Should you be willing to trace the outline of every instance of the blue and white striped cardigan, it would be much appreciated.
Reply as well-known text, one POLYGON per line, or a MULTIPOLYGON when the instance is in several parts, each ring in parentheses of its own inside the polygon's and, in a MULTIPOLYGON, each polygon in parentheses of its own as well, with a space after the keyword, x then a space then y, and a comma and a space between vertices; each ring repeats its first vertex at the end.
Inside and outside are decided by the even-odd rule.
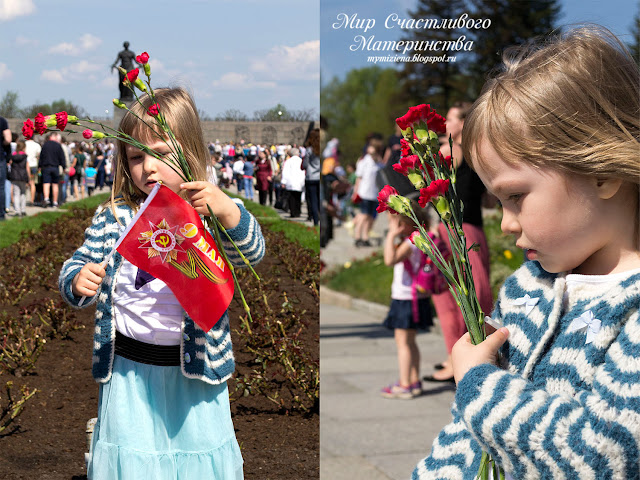
POLYGON ((459 383, 452 411, 454 420, 442 430, 434 442, 430 456, 422 460, 413 472, 413 479, 474 479, 478 471, 482 449, 489 452, 514 479, 566 479, 640 479, 640 274, 631 274, 610 289, 599 285, 581 285, 572 291, 564 309, 565 275, 546 273, 537 262, 528 262, 505 281, 492 317, 501 320, 511 333, 502 351, 504 361, 502 367, 486 364, 472 368, 459 383), (584 329, 569 334, 568 328, 572 321, 589 310, 602 322, 600 330, 591 343, 585 345, 586 335, 584 329), (530 314, 526 314, 527 306, 516 300, 528 295, 537 301, 530 314))
MULTIPOLYGON (((219 384, 225 382, 232 374, 235 368, 230 332, 228 315, 226 311, 222 317, 209 332, 205 332, 185 313, 182 324, 181 355, 181 371, 187 377, 202 380, 211 384, 219 384)), ((86 229, 84 244, 64 263, 59 276, 59 288, 64 299, 72 306, 77 308, 81 298, 72 294, 71 285, 74 277, 87 262, 100 263, 112 250, 124 227, 132 220, 134 213, 131 208, 125 205, 119 205, 115 208, 120 224, 116 221, 111 208, 99 207, 93 218, 91 226, 86 229)), ((123 256, 116 252, 105 267, 106 275, 96 295, 87 299, 83 307, 97 302, 92 371, 95 379, 103 383, 110 380, 114 356, 115 328, 112 294, 123 256)), ((241 212, 240 224, 226 231, 251 264, 257 264, 264 255, 265 250, 264 239, 259 225, 255 219, 242 205, 238 205, 241 212)), ((235 266, 244 266, 244 262, 228 240, 223 239, 222 243, 231 263, 235 266)))

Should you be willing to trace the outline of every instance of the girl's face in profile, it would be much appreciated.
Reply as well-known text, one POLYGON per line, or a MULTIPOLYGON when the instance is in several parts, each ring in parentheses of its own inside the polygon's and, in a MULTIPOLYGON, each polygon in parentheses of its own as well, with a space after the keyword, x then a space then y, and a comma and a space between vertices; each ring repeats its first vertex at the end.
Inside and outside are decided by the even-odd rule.
MULTIPOLYGON (((131 145, 127 145, 126 150, 127 160, 131 177, 137 188, 147 195, 150 193, 156 183, 160 181, 166 186, 176 193, 180 192, 180 184, 184 182, 181 177, 169 166, 161 160, 154 157, 131 145)), ((169 146, 163 141, 159 140, 154 140, 147 143, 149 148, 165 156, 169 161, 173 152, 169 146)))
POLYGON ((609 227, 610 213, 605 209, 599 196, 596 180, 588 177, 565 174, 549 168, 537 168, 525 162, 513 164, 504 161, 486 140, 479 146, 484 162, 476 162, 475 168, 480 178, 490 192, 497 196, 503 206, 502 232, 514 236, 518 247, 527 250, 527 259, 538 261, 545 270, 551 273, 558 273, 572 270, 576 273, 597 274, 607 254, 607 246, 612 244, 614 232, 609 227))

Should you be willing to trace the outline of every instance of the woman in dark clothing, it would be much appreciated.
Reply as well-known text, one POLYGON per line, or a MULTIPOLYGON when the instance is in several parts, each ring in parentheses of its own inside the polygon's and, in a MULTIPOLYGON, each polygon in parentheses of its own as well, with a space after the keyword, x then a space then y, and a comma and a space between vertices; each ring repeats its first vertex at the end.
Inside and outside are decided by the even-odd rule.
POLYGON ((257 181, 256 187, 259 194, 259 202, 262 206, 266 204, 270 184, 273 174, 269 157, 269 153, 267 148, 259 151, 258 155, 258 159, 255 166, 255 174, 257 181))

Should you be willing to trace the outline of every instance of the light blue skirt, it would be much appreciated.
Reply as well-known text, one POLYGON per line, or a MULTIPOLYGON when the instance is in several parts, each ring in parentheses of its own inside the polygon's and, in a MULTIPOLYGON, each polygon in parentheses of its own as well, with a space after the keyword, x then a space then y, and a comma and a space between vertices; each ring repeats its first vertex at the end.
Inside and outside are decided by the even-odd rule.
POLYGON ((112 376, 109 382, 100 385, 98 422, 95 426, 88 470, 89 480, 200 480, 243 480, 242 459, 231 419, 227 384, 215 385, 184 377, 179 366, 165 367, 142 364, 115 355, 112 376))

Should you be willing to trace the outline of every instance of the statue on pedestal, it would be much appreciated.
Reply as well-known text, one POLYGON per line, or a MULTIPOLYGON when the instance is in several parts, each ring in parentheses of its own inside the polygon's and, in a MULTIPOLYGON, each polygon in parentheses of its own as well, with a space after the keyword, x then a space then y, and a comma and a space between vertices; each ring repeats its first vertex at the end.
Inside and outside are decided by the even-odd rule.
MULTIPOLYGON (((125 49, 118 53, 116 60, 111 67, 112 73, 119 61, 121 67, 127 71, 131 71, 134 67, 135 53, 129 49, 129 42, 125 41, 123 45, 125 49)), ((123 85, 124 76, 119 70, 119 82, 120 100, 125 101, 129 101, 133 100, 133 94, 129 88, 123 85)))

